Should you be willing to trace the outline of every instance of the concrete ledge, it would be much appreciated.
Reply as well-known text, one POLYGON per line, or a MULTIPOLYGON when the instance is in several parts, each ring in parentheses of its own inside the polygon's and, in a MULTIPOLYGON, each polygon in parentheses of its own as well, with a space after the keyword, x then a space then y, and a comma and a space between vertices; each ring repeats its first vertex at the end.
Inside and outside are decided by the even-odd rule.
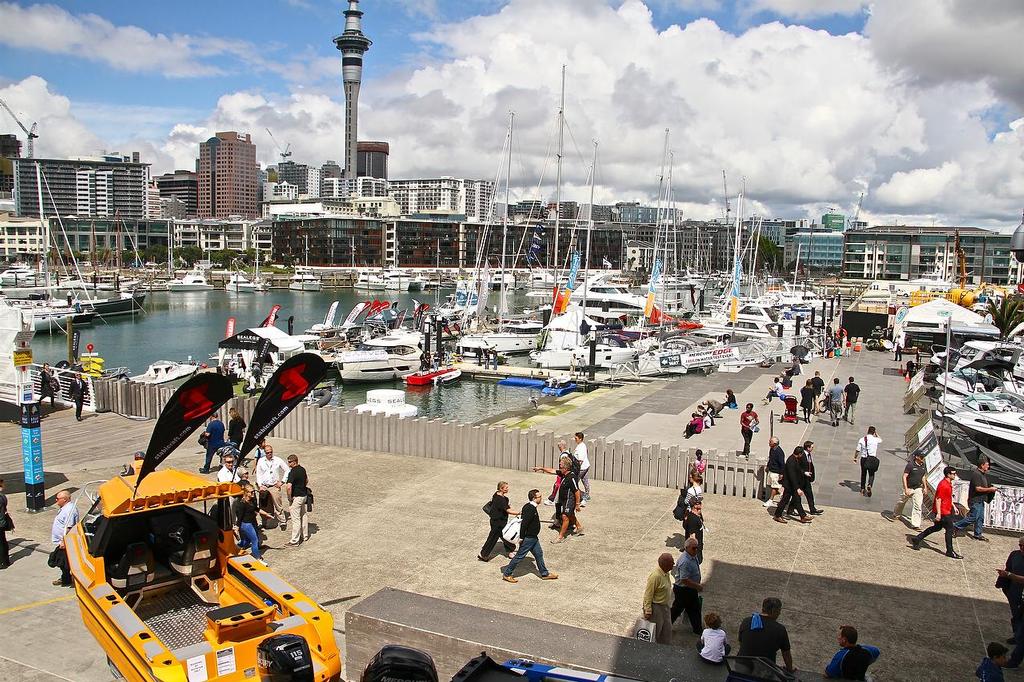
MULTIPOLYGON (((426 651, 434 658, 440 680, 448 680, 467 662, 484 650, 499 663, 512 658, 527 658, 544 664, 556 664, 596 673, 613 674, 651 682, 667 682, 672 678, 696 682, 725 680, 726 669, 712 667, 699 661, 693 649, 646 643, 632 639, 510 614, 385 587, 357 604, 345 614, 345 659, 348 678, 357 678, 375 653, 386 644, 400 644, 426 651)), ((821 680, 821 676, 801 672, 799 679, 808 682, 821 680)))

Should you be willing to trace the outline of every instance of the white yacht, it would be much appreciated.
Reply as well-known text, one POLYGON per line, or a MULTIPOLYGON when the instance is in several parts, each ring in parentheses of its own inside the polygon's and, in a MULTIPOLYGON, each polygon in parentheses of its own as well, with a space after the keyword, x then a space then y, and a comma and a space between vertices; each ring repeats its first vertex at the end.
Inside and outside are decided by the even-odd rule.
MULTIPOLYGON (((593 330, 600 326, 595 320, 586 318, 580 305, 570 304, 564 313, 553 318, 543 331, 537 350, 530 353, 531 361, 543 368, 561 369, 589 364, 590 349, 585 337, 580 334, 580 328, 584 320, 593 330)), ((608 337, 599 340, 596 346, 595 365, 607 368, 634 360, 638 353, 623 337, 608 337)))
MULTIPOLYGON (((953 349, 953 354, 950 358, 951 369, 958 369, 982 357, 987 354, 991 357, 997 357, 1013 364, 1013 374, 1015 379, 1024 382, 1024 355, 1021 351, 1021 345, 992 341, 971 340, 965 342, 958 348, 953 349)), ((939 368, 945 368, 947 351, 940 351, 933 354, 929 361, 933 365, 939 368)))
POLYGON ((355 289, 375 291, 385 289, 385 282, 383 276, 378 273, 370 271, 362 271, 359 275, 356 281, 353 285, 355 289))
POLYGON ((168 292, 185 292, 208 291, 214 288, 207 280, 202 270, 197 268, 184 275, 181 279, 172 279, 167 285, 168 292))
POLYGON ((342 382, 365 382, 388 381, 402 378, 418 370, 422 351, 420 345, 423 339, 420 334, 403 330, 395 330, 382 336, 363 340, 354 351, 343 352, 338 355, 336 365, 342 382))
POLYGON ((585 315, 607 319, 625 316, 633 318, 643 314, 646 302, 646 297, 631 293, 625 288, 608 282, 612 275, 606 273, 598 273, 590 276, 573 291, 570 299, 572 303, 582 305, 585 297, 586 301, 585 315))
POLYGON ((795 321, 782 319, 775 309, 756 303, 739 303, 736 322, 731 321, 728 309, 714 316, 700 320, 705 329, 716 331, 731 331, 738 332, 750 337, 761 338, 780 338, 779 325, 782 324, 782 337, 795 335, 795 321))
POLYGON ((952 396, 947 393, 941 402, 943 412, 978 444, 997 453, 1008 457, 1018 463, 1024 463, 1024 397, 1017 394, 997 391, 989 393, 976 393, 965 396, 952 396))
POLYGON ((498 290, 504 286, 507 289, 513 289, 516 285, 515 275, 513 271, 503 270, 498 270, 491 273, 489 283, 489 287, 494 290, 498 290))
POLYGON ((959 395, 969 395, 975 393, 989 393, 998 391, 1020 394, 1023 387, 1015 381, 1013 374, 1014 364, 1010 361, 984 356, 948 373, 939 373, 934 382, 948 393, 959 395))
POLYGON ((42 277, 30 266, 23 264, 15 264, 0 273, 0 285, 7 286, 19 286, 23 287, 36 286, 42 283, 42 277))
POLYGON ((251 293, 259 291, 266 291, 266 285, 259 281, 250 281, 243 272, 239 271, 232 274, 225 286, 225 290, 232 293, 251 293))
POLYGON ((197 371, 198 365, 190 363, 181 363, 170 361, 157 361, 149 366, 146 372, 140 375, 131 376, 130 380, 134 382, 154 385, 166 383, 191 376, 197 371))
POLYGON ((383 289, 391 291, 421 291, 425 285, 423 280, 407 272, 398 270, 388 270, 381 274, 383 285, 383 289))
POLYGON ((322 282, 314 276, 313 272, 309 268, 303 267, 297 267, 294 274, 291 278, 289 284, 289 289, 295 291, 312 291, 317 292, 322 290, 322 282))
POLYGON ((508 322, 500 326, 498 330, 472 333, 462 336, 457 343, 458 352, 463 355, 472 357, 479 349, 494 350, 500 353, 517 353, 533 351, 536 347, 538 336, 543 329, 543 325, 539 321, 525 320, 527 321, 508 322))

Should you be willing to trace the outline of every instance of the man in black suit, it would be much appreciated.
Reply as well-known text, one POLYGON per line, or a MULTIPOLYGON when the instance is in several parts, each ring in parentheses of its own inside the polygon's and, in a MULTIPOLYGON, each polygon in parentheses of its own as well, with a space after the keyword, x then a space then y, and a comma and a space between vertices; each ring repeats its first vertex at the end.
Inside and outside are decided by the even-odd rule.
POLYGON ((84 380, 80 374, 75 374, 71 382, 70 389, 70 394, 75 403, 76 409, 76 420, 82 421, 82 409, 85 397, 86 387, 84 380))
POLYGON ((790 506, 791 502, 795 504, 795 508, 799 515, 799 522, 804 523, 811 523, 811 517, 804 511, 801 500, 804 495, 803 485, 806 479, 804 464, 805 453, 802 446, 798 446, 794 450, 792 455, 787 459, 783 475, 783 494, 775 513, 774 520, 781 523, 787 523, 783 515, 790 506))
MULTIPOLYGON (((808 510, 811 515, 819 515, 824 513, 824 511, 815 507, 812 485, 815 474, 814 466, 812 458, 814 445, 813 441, 808 440, 803 443, 804 455, 802 459, 802 470, 804 475, 802 479, 802 484, 800 488, 804 494, 803 496, 808 505, 808 510)), ((794 497, 790 507, 790 513, 794 512, 798 507, 800 501, 798 497, 794 497)))
POLYGON ((514 570, 527 554, 532 552, 542 579, 547 580, 553 580, 558 578, 558 574, 549 572, 544 563, 542 549, 539 539, 541 525, 537 509, 542 501, 542 494, 536 489, 531 489, 528 494, 529 502, 523 506, 521 513, 520 548, 514 557, 506 567, 502 569, 503 580, 512 583, 519 582, 513 575, 514 570))

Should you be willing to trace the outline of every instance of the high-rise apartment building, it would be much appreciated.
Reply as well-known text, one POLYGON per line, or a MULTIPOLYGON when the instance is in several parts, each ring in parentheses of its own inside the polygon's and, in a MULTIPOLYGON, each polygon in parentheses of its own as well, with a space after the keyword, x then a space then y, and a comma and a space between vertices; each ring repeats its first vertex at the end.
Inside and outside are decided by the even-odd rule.
POLYGON ((155 182, 147 183, 146 192, 146 219, 161 219, 162 215, 161 197, 157 186, 155 182))
POLYGON ((197 167, 198 183, 198 216, 202 218, 239 216, 246 218, 256 218, 258 211, 258 199, 256 149, 249 135, 230 131, 218 133, 200 145, 200 155, 197 167))
POLYGON ((21 143, 14 134, 10 134, 0 135, 0 193, 9 193, 13 192, 14 182, 13 163, 13 159, 20 157, 21 143))
POLYGON ((277 168, 278 182, 286 182, 298 188, 298 195, 308 198, 318 198, 321 194, 321 169, 303 164, 288 161, 278 164, 277 168))
POLYGON ((388 168, 389 146, 388 142, 374 141, 358 141, 357 146, 357 176, 362 177, 370 177, 387 180, 388 176, 388 168))
POLYGON ((93 158, 63 159, 15 159, 14 176, 14 200, 18 215, 36 217, 40 215, 36 176, 37 165, 43 181, 44 213, 49 216, 56 213, 62 216, 76 215, 80 217, 112 217, 116 215, 125 220, 145 219, 146 215, 146 196, 149 164, 139 162, 137 153, 130 156, 111 154, 93 158))
POLYGON ((442 212, 465 215, 468 221, 486 221, 490 215, 494 186, 492 181, 444 177, 429 179, 389 180, 390 193, 399 205, 402 216, 420 213, 438 213, 442 212))
POLYGON ((161 199, 177 199, 185 206, 185 217, 196 217, 198 209, 198 193, 199 189, 197 173, 187 170, 176 170, 157 177, 155 180, 161 199))

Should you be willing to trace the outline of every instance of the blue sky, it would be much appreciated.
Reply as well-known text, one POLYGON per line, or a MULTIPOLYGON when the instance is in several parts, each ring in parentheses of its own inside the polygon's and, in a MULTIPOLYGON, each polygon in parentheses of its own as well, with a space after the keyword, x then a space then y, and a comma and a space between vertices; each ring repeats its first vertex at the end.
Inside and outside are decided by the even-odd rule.
MULTIPOLYGON (((76 2, 62 0, 50 3, 74 15, 95 14, 119 26, 136 26, 152 34, 180 34, 246 41, 268 61, 338 57, 330 38, 342 30, 344 2, 336 0, 260 0, 256 2, 180 0, 174 3, 113 0, 102 2, 76 2)), ((148 106, 199 118, 226 92, 255 89, 280 93, 288 89, 287 79, 272 71, 253 67, 234 57, 213 58, 208 61, 224 70, 222 74, 193 78, 174 78, 147 71, 134 74, 88 58, 73 58, 40 50, 0 44, 0 79, 14 82, 34 74, 43 76, 57 90, 80 105, 88 104, 148 106)), ((504 3, 498 0, 421 1, 411 0, 363 0, 363 30, 374 42, 365 62, 364 83, 393 70, 418 65, 425 54, 415 36, 438 25, 458 22, 474 15, 497 12, 504 3)), ((741 32, 753 24, 776 20, 792 22, 772 12, 745 13, 730 1, 718 6, 697 2, 699 9, 687 10, 677 0, 654 0, 649 5, 658 29, 704 17, 712 19, 729 32, 741 32)), ((799 22, 805 25, 838 34, 862 30, 865 17, 832 15, 799 22)), ((39 3, 16 3, 26 7, 39 3)))

